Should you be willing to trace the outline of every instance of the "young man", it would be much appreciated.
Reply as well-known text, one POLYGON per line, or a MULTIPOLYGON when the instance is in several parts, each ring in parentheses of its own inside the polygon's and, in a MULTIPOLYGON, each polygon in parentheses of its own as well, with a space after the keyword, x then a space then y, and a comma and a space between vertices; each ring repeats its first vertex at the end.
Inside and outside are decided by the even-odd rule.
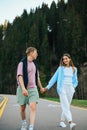
POLYGON ((17 91, 17 102, 18 102, 20 106, 20 110, 22 121, 22 125, 21 130, 27 130, 28 125, 27 124, 26 117, 26 113, 25 108, 26 110, 26 104, 29 104, 30 109, 29 124, 29 130, 33 130, 34 129, 34 125, 36 112, 36 104, 38 103, 39 97, 38 91, 37 88, 37 84, 40 88, 41 91, 42 87, 42 86, 40 81, 38 69, 37 65, 35 61, 38 55, 37 53, 37 49, 33 47, 28 47, 26 50, 26 52, 27 56, 20 61, 18 65, 17 72, 17 80, 18 84, 17 91))

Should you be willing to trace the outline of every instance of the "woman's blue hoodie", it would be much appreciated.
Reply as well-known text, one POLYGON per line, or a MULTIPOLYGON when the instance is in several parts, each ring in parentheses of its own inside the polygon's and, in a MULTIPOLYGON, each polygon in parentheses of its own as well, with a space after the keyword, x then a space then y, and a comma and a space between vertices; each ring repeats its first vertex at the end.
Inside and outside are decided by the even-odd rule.
MULTIPOLYGON (((49 90, 57 81, 57 93, 59 94, 60 93, 62 89, 62 85, 64 77, 64 66, 59 66, 54 74, 50 80, 47 86, 45 87, 49 90)), ((77 73, 77 69, 78 68, 74 67, 74 71, 72 79, 73 87, 76 88, 78 84, 77 73)))

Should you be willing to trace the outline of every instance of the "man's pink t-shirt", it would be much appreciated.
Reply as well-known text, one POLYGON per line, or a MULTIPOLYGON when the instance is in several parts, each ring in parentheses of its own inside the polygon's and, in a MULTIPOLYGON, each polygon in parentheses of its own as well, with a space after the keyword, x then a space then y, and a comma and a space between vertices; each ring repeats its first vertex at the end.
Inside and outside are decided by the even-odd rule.
MULTIPOLYGON (((36 88, 37 86, 36 87, 35 77, 36 69, 35 65, 32 61, 28 61, 28 83, 27 88, 36 88)), ((18 80, 18 76, 21 75, 23 76, 23 62, 21 62, 18 64, 17 73, 17 79, 19 87, 20 85, 20 84, 18 80)))

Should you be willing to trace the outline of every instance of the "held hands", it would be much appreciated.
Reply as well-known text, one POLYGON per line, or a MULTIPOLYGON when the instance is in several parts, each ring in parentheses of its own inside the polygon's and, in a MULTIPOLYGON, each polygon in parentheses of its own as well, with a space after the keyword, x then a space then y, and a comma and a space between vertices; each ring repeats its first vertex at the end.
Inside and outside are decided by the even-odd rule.
POLYGON ((40 91, 42 94, 47 91, 47 90, 46 86, 45 88, 41 88, 40 91))

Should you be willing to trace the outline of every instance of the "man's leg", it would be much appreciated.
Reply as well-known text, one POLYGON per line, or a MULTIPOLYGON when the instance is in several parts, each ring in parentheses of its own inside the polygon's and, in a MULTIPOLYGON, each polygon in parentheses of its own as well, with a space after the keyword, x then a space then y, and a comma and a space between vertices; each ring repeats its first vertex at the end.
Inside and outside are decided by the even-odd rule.
POLYGON ((26 105, 21 105, 20 107, 20 111, 22 120, 25 120, 26 119, 26 115, 25 108, 26 110, 26 105))
POLYGON ((33 130, 35 121, 36 111, 36 102, 32 102, 31 104, 30 102, 30 120, 29 118, 30 122, 29 130, 33 130))
POLYGON ((27 130, 27 124, 26 117, 26 113, 25 108, 26 110, 26 105, 21 105, 20 108, 21 117, 22 121, 22 125, 21 130, 27 130))

